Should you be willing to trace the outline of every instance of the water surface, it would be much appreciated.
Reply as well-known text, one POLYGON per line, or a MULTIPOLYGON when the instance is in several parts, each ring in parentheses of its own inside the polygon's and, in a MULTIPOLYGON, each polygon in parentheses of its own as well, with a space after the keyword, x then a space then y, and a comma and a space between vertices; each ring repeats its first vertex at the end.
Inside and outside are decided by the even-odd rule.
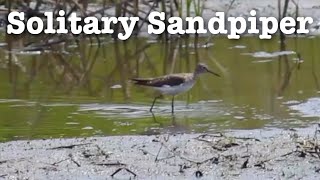
POLYGON ((239 40, 229 40, 225 37, 201 38, 196 46, 193 38, 178 38, 167 43, 143 38, 133 38, 125 42, 113 40, 109 38, 101 38, 99 42, 94 39, 89 40, 81 39, 64 43, 59 43, 48 46, 39 44, 47 41, 25 36, 3 37, 0 52, 0 140, 28 139, 56 137, 73 137, 136 134, 156 134, 166 132, 218 132, 231 129, 292 128, 312 125, 319 121, 320 114, 318 108, 320 104, 320 62, 320 37, 288 37, 285 44, 281 47, 278 36, 268 40, 261 40, 256 37, 244 37, 239 40), (208 74, 201 77, 194 88, 190 92, 177 96, 175 105, 176 111, 174 116, 171 115, 170 96, 158 101, 152 114, 148 111, 154 96, 153 90, 133 86, 128 79, 134 77, 148 77, 164 75, 168 73, 191 72, 198 62, 204 62, 213 70, 221 74, 221 78, 208 74))

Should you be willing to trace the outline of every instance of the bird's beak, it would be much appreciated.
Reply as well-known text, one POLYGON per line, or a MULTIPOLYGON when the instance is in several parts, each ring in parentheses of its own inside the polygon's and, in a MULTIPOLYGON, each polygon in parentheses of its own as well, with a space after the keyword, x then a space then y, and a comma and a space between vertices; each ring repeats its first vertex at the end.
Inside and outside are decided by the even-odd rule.
POLYGON ((220 75, 212 71, 207 69, 208 72, 216 76, 221 77, 220 75))

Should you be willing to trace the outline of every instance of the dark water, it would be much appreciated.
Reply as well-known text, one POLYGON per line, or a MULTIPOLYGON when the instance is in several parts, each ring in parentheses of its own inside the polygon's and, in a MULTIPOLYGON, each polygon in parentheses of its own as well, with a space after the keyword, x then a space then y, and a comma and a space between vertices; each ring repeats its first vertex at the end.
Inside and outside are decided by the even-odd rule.
POLYGON ((166 43, 141 38, 115 42, 108 38, 100 39, 100 45, 94 38, 90 40, 79 39, 77 43, 72 40, 49 46, 40 45, 47 40, 40 40, 33 37, 8 37, 2 36, 0 54, 0 141, 23 139, 58 137, 74 137, 98 135, 153 134, 165 132, 214 132, 234 129, 287 128, 306 126, 319 122, 320 92, 320 50, 320 37, 288 37, 285 46, 280 48, 279 38, 275 37, 271 40, 260 40, 256 37, 244 37, 240 40, 229 40, 225 37, 217 37, 200 39, 196 48, 193 39, 179 39, 166 43), (176 97, 176 114, 171 116, 170 96, 158 101, 152 114, 148 111, 154 96, 151 90, 133 86, 128 80, 132 77, 152 77, 174 72, 192 72, 197 62, 204 62, 212 69, 222 75, 221 79, 210 75, 203 75, 191 91, 176 97))

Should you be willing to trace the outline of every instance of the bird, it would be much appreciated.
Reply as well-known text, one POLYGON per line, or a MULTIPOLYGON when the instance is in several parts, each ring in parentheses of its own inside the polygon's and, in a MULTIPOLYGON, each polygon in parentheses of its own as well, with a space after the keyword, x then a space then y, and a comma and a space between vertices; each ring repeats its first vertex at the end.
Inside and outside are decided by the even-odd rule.
POLYGON ((171 95, 172 97, 171 108, 172 115, 174 112, 174 97, 179 94, 187 91, 191 89, 194 85, 199 76, 200 75, 206 73, 210 73, 216 76, 220 77, 220 75, 210 70, 207 65, 203 63, 198 63, 193 73, 182 73, 170 74, 158 77, 148 78, 132 78, 131 81, 136 85, 138 85, 152 88, 153 89, 160 93, 160 95, 155 97, 153 101, 149 111, 152 112, 152 110, 157 99, 161 97, 163 95, 171 95))

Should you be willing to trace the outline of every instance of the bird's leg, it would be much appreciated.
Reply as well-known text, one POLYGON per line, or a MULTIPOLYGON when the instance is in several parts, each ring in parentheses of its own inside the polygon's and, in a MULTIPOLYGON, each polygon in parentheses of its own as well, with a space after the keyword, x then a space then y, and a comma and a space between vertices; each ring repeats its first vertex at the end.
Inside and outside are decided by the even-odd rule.
POLYGON ((153 117, 154 122, 158 123, 154 114, 151 110, 150 112, 152 115, 152 119, 153 117))
POLYGON ((153 107, 156 101, 160 96, 156 96, 153 101, 152 105, 149 111, 152 112, 153 107))
POLYGON ((172 105, 171 103, 172 110, 172 114, 174 114, 174 95, 172 98, 172 105))

